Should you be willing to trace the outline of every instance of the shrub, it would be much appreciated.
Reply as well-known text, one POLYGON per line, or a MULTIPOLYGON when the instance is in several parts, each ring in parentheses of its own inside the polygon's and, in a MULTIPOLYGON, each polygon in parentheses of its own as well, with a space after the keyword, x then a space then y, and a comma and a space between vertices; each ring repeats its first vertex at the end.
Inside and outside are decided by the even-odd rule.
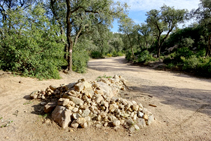
MULTIPOLYGON (((23 16, 24 14, 23 9, 17 9, 17 11, 9 13, 11 20, 12 26, 9 32, 8 32, 7 28, 2 28, 2 32, 4 32, 0 38, 3 38, 0 43, 0 69, 7 70, 14 72, 16 72, 21 75, 26 76, 36 77, 40 79, 49 79, 54 78, 59 79, 59 74, 58 70, 64 65, 67 65, 67 63, 64 59, 64 45, 61 41, 62 36, 55 34, 60 32, 59 27, 51 23, 45 15, 45 10, 40 5, 36 5, 35 7, 27 11, 27 16, 23 16), (32 21, 36 18, 36 22, 32 21)), ((6 27, 8 23, 3 23, 6 27)))
POLYGON ((196 67, 199 63, 199 59, 194 55, 191 56, 191 57, 185 60, 184 64, 183 69, 186 70, 196 69, 196 67))
POLYGON ((94 59, 101 58, 104 56, 98 51, 92 51, 90 55, 91 57, 92 58, 96 58, 94 59))
POLYGON ((143 53, 142 51, 138 57, 138 62, 143 63, 141 62, 145 62, 149 55, 149 52, 146 50, 143 51, 143 53))
POLYGON ((127 61, 131 61, 132 59, 131 55, 133 54, 129 51, 127 53, 126 51, 126 56, 125 57, 127 61))

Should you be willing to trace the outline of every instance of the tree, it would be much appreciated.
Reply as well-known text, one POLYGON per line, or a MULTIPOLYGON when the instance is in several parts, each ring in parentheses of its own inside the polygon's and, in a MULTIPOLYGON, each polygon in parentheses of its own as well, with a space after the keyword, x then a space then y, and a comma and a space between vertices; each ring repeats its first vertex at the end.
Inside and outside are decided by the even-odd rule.
POLYGON ((139 42, 145 42, 143 43, 144 45, 143 46, 148 49, 154 42, 154 38, 153 38, 151 29, 149 25, 144 23, 142 23, 141 26, 139 24, 137 28, 139 30, 137 30, 142 37, 143 39, 143 40, 139 42))
POLYGON ((183 9, 184 10, 177 10, 173 8, 175 7, 170 7, 165 5, 163 6, 162 6, 160 10, 156 10, 156 9, 151 10, 146 14, 147 18, 146 22, 147 22, 153 32, 153 33, 157 40, 157 57, 160 57, 160 54, 161 48, 163 44, 169 35, 178 24, 184 22, 187 11, 183 9), (162 37, 161 35, 165 32, 168 32, 162 37))
POLYGON ((196 18, 199 22, 200 26, 204 27, 203 29, 203 33, 206 38, 207 44, 206 52, 206 56, 210 56, 211 54, 211 0, 199 0, 202 2, 199 5, 198 9, 194 10, 191 12, 192 16, 192 17, 196 17, 196 18))
POLYGON ((125 34, 126 38, 125 40, 127 40, 129 47, 131 50, 132 55, 132 59, 134 59, 134 52, 133 47, 136 42, 137 44, 137 41, 133 41, 136 39, 134 38, 133 37, 134 33, 133 35, 135 23, 128 17, 124 17, 120 20, 119 31, 125 34))
POLYGON ((90 1, 84 0, 79 1, 73 0, 75 1, 67 0, 66 1, 60 0, 51 0, 50 3, 53 15, 63 28, 66 29, 67 45, 69 54, 68 57, 68 70, 71 71, 72 69, 72 53, 79 39, 82 35, 88 34, 92 32, 96 29, 97 25, 102 24, 106 26, 106 27, 110 26, 113 20, 113 19, 118 17, 122 14, 124 13, 124 6, 120 5, 120 3, 115 3, 111 0, 88 0, 90 1), (60 9, 63 9, 63 12, 60 12, 60 9), (63 19, 64 15, 66 18, 66 20, 63 19))

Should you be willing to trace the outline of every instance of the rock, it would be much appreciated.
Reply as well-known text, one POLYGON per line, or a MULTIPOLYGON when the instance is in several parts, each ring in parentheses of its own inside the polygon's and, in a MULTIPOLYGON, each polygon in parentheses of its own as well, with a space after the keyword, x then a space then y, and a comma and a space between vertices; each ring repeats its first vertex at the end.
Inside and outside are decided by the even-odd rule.
POLYGON ((71 123, 71 127, 74 128, 78 128, 79 124, 77 122, 75 123, 71 123))
POLYGON ((90 112, 90 110, 89 109, 85 109, 84 111, 83 109, 82 116, 83 117, 85 117, 89 116, 90 112))
POLYGON ((71 124, 71 127, 74 128, 78 128, 79 125, 75 119, 71 124))
POLYGON ((54 91, 55 89, 56 91, 57 87, 52 85, 50 85, 49 88, 54 91))
POLYGON ((108 122, 105 122, 103 126, 106 127, 108 126, 108 122))
POLYGON ((45 105, 48 103, 44 102, 40 102, 40 105, 44 106, 45 105))
POLYGON ((143 118, 146 120, 148 120, 148 115, 146 114, 144 114, 143 118))
POLYGON ((102 128, 102 125, 100 124, 96 124, 97 129, 98 128, 102 128))
POLYGON ((87 90, 91 90, 92 89, 92 85, 88 82, 84 80, 82 81, 84 82, 78 83, 74 86, 74 89, 78 92, 82 92, 86 89, 87 90))
POLYGON ((86 122, 82 124, 80 124, 82 128, 87 128, 88 126, 87 122, 86 122))
POLYGON ((120 125, 120 121, 118 120, 114 120, 112 123, 114 127, 119 126, 120 125))
POLYGON ((79 118, 78 117, 77 122, 82 128, 86 128, 87 127, 87 123, 85 119, 86 118, 79 118))
POLYGON ((118 105, 114 104, 110 104, 109 109, 110 112, 114 112, 118 107, 118 105))
POLYGON ((96 97, 95 101, 97 102, 95 103, 99 103, 104 100, 102 96, 99 94, 97 94, 96 97))
POLYGON ((139 111, 138 111, 137 115, 139 118, 143 118, 144 114, 145 113, 143 113, 139 111))
POLYGON ((72 96, 68 96, 68 100, 69 99, 77 105, 83 105, 84 103, 84 101, 79 98, 74 97, 72 96))
POLYGON ((50 102, 44 106, 44 112, 47 113, 48 113, 54 110, 54 109, 57 105, 56 106, 56 102, 50 102))
POLYGON ((73 119, 75 120, 79 118, 80 117, 78 113, 73 113, 72 116, 73 119))
POLYGON ((135 111, 138 111, 139 107, 137 104, 133 104, 135 105, 132 105, 132 109, 135 111))
POLYGON ((56 122, 63 128, 69 127, 68 126, 71 121, 71 118, 70 117, 72 114, 72 112, 64 107, 62 106, 57 106, 52 113, 52 119, 56 122))
POLYGON ((138 118, 137 121, 137 125, 142 128, 146 127, 146 123, 144 119, 142 118, 138 118))
POLYGON ((135 130, 136 130, 134 126, 131 126, 129 129, 130 134, 131 133, 135 132, 135 130))
POLYGON ((58 101, 58 105, 63 106, 65 106, 69 104, 70 102, 70 100, 66 98, 60 98, 58 101))
POLYGON ((150 115, 148 118, 147 125, 152 125, 150 124, 154 122, 154 120, 155 120, 153 115, 150 115))
POLYGON ((73 108, 72 111, 73 112, 75 113, 78 112, 79 109, 77 108, 73 108))
POLYGON ((130 127, 130 126, 134 125, 134 121, 130 118, 125 121, 126 123, 126 125, 130 127))
POLYGON ((35 91, 30 94, 30 98, 35 99, 38 97, 38 91, 35 91))
POLYGON ((139 130, 140 129, 139 126, 135 125, 134 126, 135 130, 139 130))

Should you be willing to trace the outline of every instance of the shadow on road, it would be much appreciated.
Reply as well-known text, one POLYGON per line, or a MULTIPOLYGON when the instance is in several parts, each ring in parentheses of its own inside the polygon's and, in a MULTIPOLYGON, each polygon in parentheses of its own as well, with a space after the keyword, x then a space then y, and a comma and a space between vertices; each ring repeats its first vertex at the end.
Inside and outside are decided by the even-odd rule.
POLYGON ((159 98, 163 104, 170 105, 178 108, 179 109, 186 109, 191 110, 197 112, 203 113, 208 115, 211 116, 211 91, 209 90, 192 89, 184 88, 177 88, 165 86, 152 86, 142 85, 142 87, 134 87, 132 86, 134 92, 141 92, 150 94, 151 96, 159 98))

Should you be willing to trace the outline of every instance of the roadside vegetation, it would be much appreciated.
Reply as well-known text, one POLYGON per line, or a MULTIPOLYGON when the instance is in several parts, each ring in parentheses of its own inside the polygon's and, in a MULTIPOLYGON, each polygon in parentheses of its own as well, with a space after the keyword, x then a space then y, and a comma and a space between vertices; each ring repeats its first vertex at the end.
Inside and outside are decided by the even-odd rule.
POLYGON ((2 0, 0 3, 0 69, 6 71, 10 71, 16 74, 33 77, 40 79, 60 79, 59 72, 62 68, 68 72, 75 71, 81 73, 85 72, 89 58, 100 58, 121 56, 125 56, 127 60, 133 63, 138 63, 146 65, 153 62, 161 62, 165 63, 167 68, 185 71, 194 73, 198 75, 207 76, 211 77, 211 4, 210 0, 201 0, 198 9, 193 9, 191 12, 184 9, 177 9, 164 5, 159 9, 152 9, 146 13, 147 18, 145 23, 136 24, 127 16, 127 4, 123 4, 109 0, 72 1, 68 0, 65 1, 49 0, 43 2, 34 0, 28 1, 2 0), (114 33, 110 31, 112 23, 115 19, 119 22, 119 33, 114 33), (184 28, 179 28, 179 24, 186 22, 191 19, 195 19, 196 23, 184 28))

